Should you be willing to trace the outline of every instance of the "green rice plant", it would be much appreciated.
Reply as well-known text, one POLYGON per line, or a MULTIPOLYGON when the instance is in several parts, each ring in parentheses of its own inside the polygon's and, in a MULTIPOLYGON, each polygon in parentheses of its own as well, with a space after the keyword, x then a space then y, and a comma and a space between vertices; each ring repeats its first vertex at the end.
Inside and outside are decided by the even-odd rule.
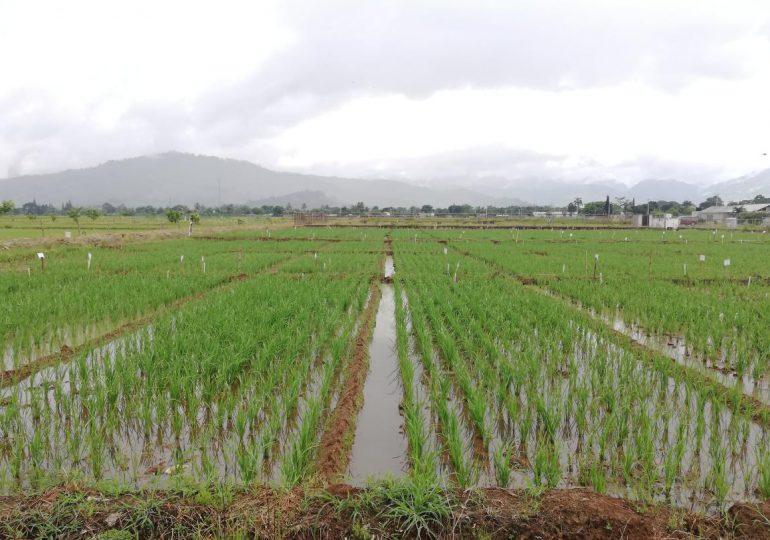
POLYGON ((418 475, 399 480, 386 479, 367 486, 365 505, 382 518, 391 530, 398 530, 401 535, 419 538, 435 538, 445 528, 453 513, 456 504, 444 490, 430 477, 423 477, 418 475))
POLYGON ((757 472, 757 482, 759 491, 763 498, 767 499, 770 498, 770 451, 766 448, 760 448, 756 450, 757 472))
POLYGON ((506 488, 510 486, 511 478, 511 457, 513 450, 512 444, 501 444, 495 448, 492 455, 494 471, 497 487, 506 488))

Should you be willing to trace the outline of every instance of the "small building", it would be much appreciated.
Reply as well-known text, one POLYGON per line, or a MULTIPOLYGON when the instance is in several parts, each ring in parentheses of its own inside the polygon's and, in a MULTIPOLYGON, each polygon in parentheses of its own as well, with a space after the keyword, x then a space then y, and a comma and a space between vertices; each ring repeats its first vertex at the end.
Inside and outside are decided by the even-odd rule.
POLYGON ((770 216, 770 204, 764 203, 758 203, 756 204, 733 205, 719 206, 713 206, 700 211, 696 211, 693 215, 701 222, 705 222, 723 224, 727 224, 727 220, 733 218, 738 218, 740 213, 766 213, 770 216))
POLYGON ((638 214, 633 216, 632 222, 635 227, 643 227, 663 229, 670 229, 675 230, 680 227, 680 220, 678 217, 674 217, 670 214, 664 214, 663 216, 645 215, 638 214))

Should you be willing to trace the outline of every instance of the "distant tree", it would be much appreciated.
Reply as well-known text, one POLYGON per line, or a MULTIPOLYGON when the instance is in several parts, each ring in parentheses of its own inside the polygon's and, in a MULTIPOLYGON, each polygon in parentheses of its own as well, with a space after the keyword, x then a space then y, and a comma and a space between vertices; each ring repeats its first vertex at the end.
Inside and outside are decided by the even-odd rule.
POLYGON ((590 201, 583 204, 583 214, 587 216, 607 214, 606 213, 605 203, 602 201, 590 201))
POLYGON ((84 211, 84 215, 91 219, 93 222, 101 216, 101 212, 98 210, 93 208, 89 208, 84 211))
POLYGON ((615 204, 620 208, 623 213, 627 212, 631 205, 631 201, 625 197, 620 196, 622 197, 615 197, 615 204))
POLYGON ((605 207, 605 215, 610 216, 612 211, 611 206, 610 199, 609 195, 606 196, 605 207))
POLYGON ((199 224, 201 219, 200 215, 198 212, 194 212, 190 214, 190 221, 195 224, 199 224))
POLYGON ((573 202, 576 208, 576 213, 580 215, 580 210, 583 204, 582 198, 580 197, 576 197, 573 202))
POLYGON ((421 207, 421 212, 424 213, 429 213, 427 214, 434 212, 434 209, 432 205, 426 204, 421 207))
POLYGON ((172 209, 170 209, 166 211, 166 216, 169 222, 174 223, 178 223, 182 217, 182 213, 178 210, 172 209))
POLYGON ((78 234, 82 233, 81 232, 80 228, 81 208, 77 207, 70 207, 67 211, 67 216, 75 222, 78 230, 78 234))
POLYGON ((285 211, 285 209, 281 206, 273 206, 271 212, 274 216, 283 216, 285 211))
POLYGON ((574 202, 570 202, 567 206, 567 210, 569 214, 573 214, 576 212, 577 208, 574 202))
POLYGON ((469 214, 473 213, 474 208, 467 204, 461 205, 453 204, 448 207, 449 214, 469 214))
POLYGON ((703 210, 710 207, 717 206, 721 206, 724 204, 722 199, 717 195, 708 198, 698 206, 698 210, 703 210))
POLYGON ((15 205, 13 201, 9 200, 5 200, 0 203, 0 215, 2 215, 12 212, 15 207, 15 205))

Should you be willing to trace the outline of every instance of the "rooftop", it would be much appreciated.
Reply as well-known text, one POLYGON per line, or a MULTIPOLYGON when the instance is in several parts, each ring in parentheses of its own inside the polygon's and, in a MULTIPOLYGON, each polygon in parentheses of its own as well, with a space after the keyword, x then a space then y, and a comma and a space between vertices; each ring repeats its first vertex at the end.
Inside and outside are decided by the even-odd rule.
POLYGON ((697 213, 704 214, 711 214, 734 213, 738 208, 742 208, 746 212, 759 212, 764 211, 770 208, 770 204, 766 203, 760 203, 758 204, 730 205, 726 206, 713 206, 700 211, 697 213))

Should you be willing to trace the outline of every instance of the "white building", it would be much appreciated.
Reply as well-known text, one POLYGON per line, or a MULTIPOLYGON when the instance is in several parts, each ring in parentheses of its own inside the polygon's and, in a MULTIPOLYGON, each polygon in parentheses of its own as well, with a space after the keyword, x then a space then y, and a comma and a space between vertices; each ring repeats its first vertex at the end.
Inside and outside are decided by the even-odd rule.
POLYGON ((678 217, 674 217, 670 214, 664 214, 663 216, 643 215, 638 214, 633 216, 632 222, 635 227, 644 227, 664 229, 678 229, 680 226, 680 220, 678 217))

